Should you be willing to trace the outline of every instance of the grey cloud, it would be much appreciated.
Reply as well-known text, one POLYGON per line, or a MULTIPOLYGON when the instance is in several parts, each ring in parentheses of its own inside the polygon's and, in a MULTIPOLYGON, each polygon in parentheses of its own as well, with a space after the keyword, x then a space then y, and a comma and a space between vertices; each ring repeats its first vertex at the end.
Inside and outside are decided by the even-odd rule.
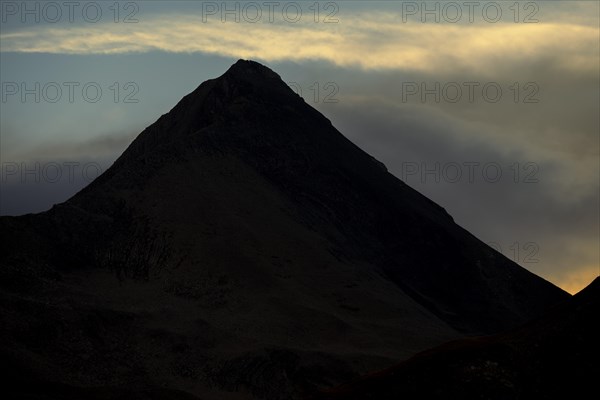
POLYGON ((371 108, 354 104, 340 104, 328 108, 341 131, 371 154, 385 163, 390 171, 400 178, 404 175, 406 182, 444 207, 455 217, 456 221, 484 241, 498 243, 503 249, 503 253, 512 259, 516 255, 508 248, 517 241, 522 246, 531 241, 539 247, 537 254, 538 263, 524 262, 525 249, 521 249, 518 261, 527 268, 559 284, 569 276, 599 264, 598 252, 599 184, 593 173, 581 178, 587 183, 586 190, 570 193, 562 190, 569 187, 569 182, 561 181, 569 176, 570 165, 576 161, 575 156, 567 151, 562 159, 535 161, 535 152, 528 148, 514 149, 508 153, 485 139, 474 139, 468 121, 440 116, 440 111, 432 107, 406 105, 401 107, 379 104, 371 108), (442 166, 448 163, 470 162, 495 163, 501 167, 503 176, 498 182, 493 183, 482 176, 481 168, 477 169, 473 183, 468 182, 466 166, 462 168, 463 178, 455 184, 441 175, 438 184, 430 173, 423 182, 419 174, 406 176, 407 163, 415 163, 422 170, 422 162, 431 170, 437 161, 442 166), (510 168, 517 161, 522 168, 527 162, 535 162, 539 169, 535 177, 539 182, 524 183, 524 169, 518 183, 514 183, 514 171, 510 168))
POLYGON ((0 180, 2 184, 2 190, 0 194, 0 215, 20 215, 25 213, 45 211, 55 204, 65 201, 90 183, 101 173, 110 167, 114 161, 126 148, 136 135, 130 132, 120 134, 108 134, 95 137, 88 141, 49 143, 35 147, 22 154, 11 157, 2 157, 0 180))

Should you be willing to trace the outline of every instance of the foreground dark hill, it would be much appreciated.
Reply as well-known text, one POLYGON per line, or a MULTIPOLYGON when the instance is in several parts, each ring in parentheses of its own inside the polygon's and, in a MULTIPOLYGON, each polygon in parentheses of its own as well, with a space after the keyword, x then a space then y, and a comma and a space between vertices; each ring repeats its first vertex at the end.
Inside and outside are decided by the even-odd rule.
POLYGON ((459 227, 443 209, 387 172, 383 165, 345 139, 326 118, 305 103, 273 71, 252 61, 238 61, 221 77, 205 82, 140 134, 109 170, 71 199, 42 214, 0 218, 2 239, 9 251, 0 253, 0 345, 13 366, 36 380, 58 385, 117 388, 123 385, 176 389, 210 398, 222 398, 224 392, 239 392, 238 398, 290 398, 307 391, 346 380, 360 372, 380 368, 432 346, 465 335, 490 333, 517 326, 570 296, 513 263, 459 227))
POLYGON ((563 304, 553 309, 547 314, 513 331, 489 337, 456 341, 419 354, 409 360, 394 367, 367 376, 354 382, 329 391, 314 398, 319 400, 408 399, 487 399, 491 400, 528 399, 582 399, 597 391, 597 380, 600 375, 598 356, 600 352, 600 326, 597 321, 600 310, 600 278, 596 278, 588 287, 563 304))

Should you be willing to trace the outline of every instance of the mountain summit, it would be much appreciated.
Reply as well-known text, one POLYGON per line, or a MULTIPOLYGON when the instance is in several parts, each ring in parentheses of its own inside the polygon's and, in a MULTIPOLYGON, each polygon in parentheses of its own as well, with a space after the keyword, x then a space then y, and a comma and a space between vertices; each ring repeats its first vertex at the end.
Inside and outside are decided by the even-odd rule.
POLYGON ((275 72, 255 62, 240 60, 219 78, 206 81, 145 130, 131 144, 112 167, 74 197, 42 214, 0 218, 0 226, 10 251, 0 254, 1 350, 23 374, 38 382, 70 388, 109 387, 113 389, 162 386, 176 399, 180 390, 207 399, 238 391, 239 398, 291 399, 311 390, 341 382, 370 369, 381 368, 445 341, 469 335, 492 333, 517 326, 570 296, 507 259, 455 224, 446 211, 390 174, 385 166, 350 142, 324 117, 289 88, 275 72))

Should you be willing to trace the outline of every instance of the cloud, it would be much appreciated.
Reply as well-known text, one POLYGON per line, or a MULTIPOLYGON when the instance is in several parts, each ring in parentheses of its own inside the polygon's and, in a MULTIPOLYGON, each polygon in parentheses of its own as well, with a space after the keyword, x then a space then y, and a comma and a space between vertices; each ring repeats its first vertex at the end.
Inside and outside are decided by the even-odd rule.
POLYGON ((34 147, 24 154, 15 155, 17 159, 36 160, 47 158, 50 154, 52 159, 60 158, 69 159, 94 156, 95 157, 102 157, 115 158, 123 152, 139 133, 131 131, 122 133, 104 134, 99 135, 87 140, 57 141, 48 142, 34 147))
MULTIPOLYGON (((485 242, 497 244, 507 257, 572 293, 581 289, 600 273, 600 257, 598 243, 600 236, 598 229, 600 193, 598 158, 582 161, 576 152, 549 153, 541 146, 526 146, 509 149, 511 145, 492 138, 502 138, 502 132, 492 125, 474 125, 467 119, 448 114, 438 108, 426 105, 400 104, 363 98, 343 101, 326 110, 337 127, 355 143, 386 164, 390 172, 447 209, 457 222, 485 242), (438 182, 433 172, 423 178, 423 162, 430 171, 435 169, 435 163, 442 165, 456 163, 463 166, 465 162, 478 162, 473 183, 469 182, 466 166, 461 169, 463 178, 453 183, 440 173, 438 182), (503 175, 498 182, 485 181, 481 166, 487 163, 495 163, 501 167, 503 175), (536 181, 529 183, 523 179, 526 172, 523 168, 527 162, 534 162, 538 169, 535 174, 536 181), (518 181, 514 180, 514 163, 519 163, 520 175, 518 181), (418 167, 415 174, 406 174, 408 164, 418 167)), ((518 136, 528 134, 517 130, 514 134, 518 136)))
POLYGON ((3 189, 0 194, 0 215, 19 215, 27 213, 45 211, 55 204, 63 202, 93 181, 99 174, 108 169, 133 140, 138 135, 131 132, 102 134, 87 140, 71 141, 50 141, 33 147, 24 152, 6 157, 2 157, 0 180, 3 189))
POLYGON ((566 269, 561 273, 557 273, 549 279, 554 282, 559 282, 561 287, 568 292, 572 294, 575 294, 584 288, 600 275, 600 267, 596 265, 590 265, 575 269, 566 269))
POLYGON ((200 18, 188 15, 172 15, 159 18, 150 16, 137 24, 120 24, 108 23, 85 26, 57 27, 39 26, 1 34, 3 52, 73 54, 115 54, 157 51, 181 53, 203 53, 238 58, 262 59, 269 62, 323 60, 338 66, 368 69, 400 69, 432 72, 441 68, 469 70, 485 74, 529 60, 545 59, 554 54, 553 62, 566 71, 595 71, 597 67, 597 53, 589 50, 597 48, 598 27, 556 22, 541 24, 474 24, 470 25, 402 23, 392 14, 371 12, 345 15, 339 24, 291 23, 243 23, 213 21, 201 22, 200 18))

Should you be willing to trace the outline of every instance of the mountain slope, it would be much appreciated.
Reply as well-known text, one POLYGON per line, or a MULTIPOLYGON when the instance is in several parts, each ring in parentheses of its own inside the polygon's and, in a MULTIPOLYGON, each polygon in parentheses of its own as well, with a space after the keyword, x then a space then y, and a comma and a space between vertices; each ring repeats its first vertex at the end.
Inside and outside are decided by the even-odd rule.
POLYGON ((563 304, 554 308, 547 314, 511 332, 489 337, 452 342, 424 352, 397 366, 367 376, 354 382, 328 391, 317 398, 324 400, 348 400, 374 398, 383 400, 403 398, 410 399, 422 398, 435 399, 459 398, 464 399, 517 399, 526 398, 545 399, 568 398, 585 398, 596 389, 596 381, 600 373, 596 357, 600 352, 600 330, 596 321, 600 311, 600 277, 586 288, 563 304))
POLYGON ((296 95, 274 72, 255 62, 240 60, 221 77, 205 82, 139 135, 112 167, 73 198, 42 214, 0 219, 3 239, 11 251, 0 255, 2 328, 0 334, 6 347, 18 348, 16 357, 49 382, 82 385, 162 384, 194 394, 236 390, 260 398, 285 398, 338 382, 461 335, 497 332, 518 325, 568 297, 566 293, 509 261, 465 231, 440 207, 388 173, 383 165, 348 141, 325 118, 296 95), (53 333, 33 338, 32 331, 53 333))

